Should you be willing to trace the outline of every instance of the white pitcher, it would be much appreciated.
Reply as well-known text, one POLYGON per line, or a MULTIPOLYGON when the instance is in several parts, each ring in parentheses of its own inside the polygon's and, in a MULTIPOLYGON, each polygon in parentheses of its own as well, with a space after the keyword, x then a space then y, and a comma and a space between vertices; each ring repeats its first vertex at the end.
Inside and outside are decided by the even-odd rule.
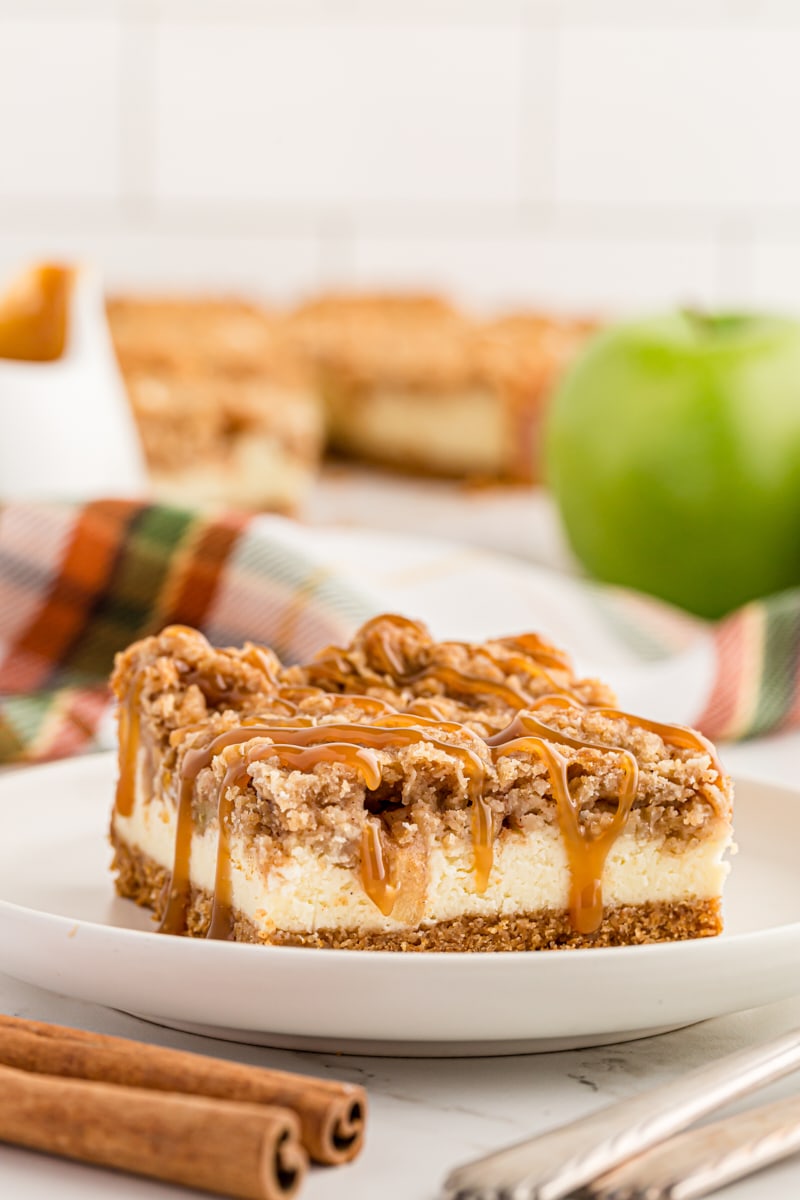
POLYGON ((53 361, 25 361, 0 357, 0 501, 28 499, 47 500, 86 500, 103 496, 141 497, 147 493, 147 477, 139 439, 111 343, 99 277, 89 268, 77 267, 70 293, 66 337, 63 353, 53 361))

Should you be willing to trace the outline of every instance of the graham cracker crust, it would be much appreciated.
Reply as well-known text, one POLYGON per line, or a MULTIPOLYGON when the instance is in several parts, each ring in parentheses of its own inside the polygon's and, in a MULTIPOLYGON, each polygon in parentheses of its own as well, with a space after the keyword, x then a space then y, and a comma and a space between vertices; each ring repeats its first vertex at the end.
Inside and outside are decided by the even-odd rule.
MULTIPOLYGON (((722 931, 721 904, 719 899, 690 902, 666 902, 618 906, 607 909, 599 930, 587 936, 572 930, 568 913, 551 910, 488 917, 469 915, 424 928, 385 932, 338 928, 264 933, 241 913, 234 913, 234 940, 252 943, 357 950, 496 952, 622 946, 714 936, 722 931)), ((137 848, 122 840, 112 828, 111 839, 114 850, 112 869, 116 874, 115 886, 120 895, 153 910, 156 920, 164 911, 169 880, 167 871, 137 848)), ((187 924, 187 936, 204 937, 210 922, 212 898, 208 891, 192 888, 187 924)))

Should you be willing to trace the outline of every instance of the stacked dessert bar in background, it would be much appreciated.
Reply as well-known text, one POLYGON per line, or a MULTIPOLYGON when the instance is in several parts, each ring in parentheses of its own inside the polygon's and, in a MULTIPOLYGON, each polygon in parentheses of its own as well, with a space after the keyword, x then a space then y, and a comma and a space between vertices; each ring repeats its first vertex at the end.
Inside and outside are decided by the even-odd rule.
POLYGON ((283 321, 252 305, 234 301, 112 299, 107 306, 111 333, 144 446, 154 492, 162 500, 181 502, 207 501, 285 512, 295 511, 315 478, 323 445, 323 414, 310 373, 287 343, 283 321))
POLYGON ((222 501, 257 508, 291 511, 298 507, 317 469, 324 442, 330 450, 364 462, 456 479, 531 482, 539 478, 541 426, 549 394, 564 368, 594 328, 590 322, 526 314, 480 322, 433 296, 394 295, 327 295, 279 316, 240 302, 122 299, 108 303, 111 331, 145 447, 156 494, 167 499, 222 501))

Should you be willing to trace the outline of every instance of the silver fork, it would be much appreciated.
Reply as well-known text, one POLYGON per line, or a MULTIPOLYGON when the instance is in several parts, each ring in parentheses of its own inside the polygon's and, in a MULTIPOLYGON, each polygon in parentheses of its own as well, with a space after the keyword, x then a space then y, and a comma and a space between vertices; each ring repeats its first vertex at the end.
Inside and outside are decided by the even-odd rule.
POLYGON ((671 1138, 589 1184, 582 1194, 588 1200, 695 1200, 733 1181, 797 1152, 800 1148, 800 1098, 793 1096, 671 1138))
MULTIPOLYGON (((441 1195, 448 1200, 559 1200, 593 1183, 587 1194, 606 1200, 688 1200, 705 1192, 676 1192, 674 1177, 665 1182, 674 1190, 648 1191, 643 1174, 608 1178, 617 1191, 601 1190, 606 1175, 718 1108, 800 1068, 800 1029, 762 1045, 733 1054, 665 1085, 620 1102, 578 1120, 456 1168, 445 1181, 441 1195)), ((698 1152, 708 1131, 699 1130, 684 1140, 683 1150, 698 1172, 698 1152)), ((762 1149, 752 1169, 784 1156, 762 1149)), ((727 1175, 714 1187, 748 1172, 739 1155, 737 1175, 727 1175)), ((750 1141, 763 1142, 765 1125, 759 1121, 757 1138, 751 1126, 750 1141)), ((781 1121, 786 1124, 788 1102, 780 1102, 781 1121)), ((794 1142, 784 1137, 785 1154, 793 1152, 794 1142)), ((742 1123, 754 1112, 730 1120, 742 1123)), ((722 1172, 733 1167, 729 1154, 722 1172)), ((770 1114, 776 1105, 755 1111, 770 1114)), ((800 1104, 792 1112, 800 1122, 800 1104)), ((643 1172, 647 1160, 639 1160, 643 1172)), ((770 1145, 773 1152, 777 1147, 775 1139, 770 1145)), ((743 1136, 740 1124, 739 1146, 743 1136)))

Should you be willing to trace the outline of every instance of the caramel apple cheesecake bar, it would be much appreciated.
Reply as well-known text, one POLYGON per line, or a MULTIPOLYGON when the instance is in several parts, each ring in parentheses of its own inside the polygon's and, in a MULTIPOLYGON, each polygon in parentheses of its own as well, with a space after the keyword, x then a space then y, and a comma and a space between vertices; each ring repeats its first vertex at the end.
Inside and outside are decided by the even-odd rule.
POLYGON ((318 398, 307 372, 286 341, 281 321, 252 305, 235 301, 116 299, 109 302, 107 308, 112 337, 143 442, 155 495, 169 502, 217 502, 255 508, 291 512, 297 508, 316 475, 322 450, 323 418, 318 398))
POLYGON ((583 321, 520 315, 481 324, 432 295, 366 295, 324 296, 301 307, 289 322, 293 338, 314 369, 327 414, 329 442, 333 449, 356 458, 398 468, 460 478, 502 479, 528 482, 539 477, 539 436, 547 397, 556 379, 593 328, 583 321))
POLYGON ((434 641, 421 623, 388 614, 364 624, 348 647, 329 647, 307 665, 284 667, 266 646, 216 650, 195 630, 173 626, 119 654, 112 681, 119 711, 119 779, 111 826, 118 893, 153 909, 163 932, 298 946, 403 950, 518 950, 619 945, 707 936, 720 932, 725 851, 731 843, 732 787, 711 745, 699 732, 622 713, 602 682, 577 677, 567 656, 536 634, 499 638, 480 644, 434 641))

